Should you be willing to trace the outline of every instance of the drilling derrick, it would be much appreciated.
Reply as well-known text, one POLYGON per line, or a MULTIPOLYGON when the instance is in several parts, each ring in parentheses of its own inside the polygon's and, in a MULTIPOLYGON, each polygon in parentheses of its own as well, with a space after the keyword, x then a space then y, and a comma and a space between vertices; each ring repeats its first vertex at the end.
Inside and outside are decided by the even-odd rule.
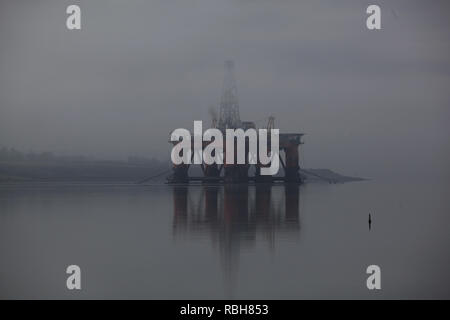
MULTIPOLYGON (((218 127, 223 133, 227 129, 233 129, 242 128, 242 123, 240 119, 238 98, 237 97, 237 87, 234 75, 234 61, 229 60, 225 62, 225 73, 221 99, 220 102, 220 115, 218 127)), ((237 157, 235 151, 234 160, 224 157, 224 180, 228 182, 243 182, 248 181, 248 171, 249 167, 248 164, 240 165, 236 164, 237 157)), ((234 141, 234 150, 236 150, 236 141, 234 141)), ((226 152, 226 147, 224 147, 224 152, 226 152)), ((246 145, 246 153, 248 151, 246 145)))
POLYGON ((220 116, 218 125, 219 129, 224 130, 228 128, 233 129, 241 127, 241 122, 239 112, 239 107, 237 95, 237 89, 236 82, 234 76, 234 62, 230 60, 225 62, 225 74, 222 93, 220 104, 220 116))

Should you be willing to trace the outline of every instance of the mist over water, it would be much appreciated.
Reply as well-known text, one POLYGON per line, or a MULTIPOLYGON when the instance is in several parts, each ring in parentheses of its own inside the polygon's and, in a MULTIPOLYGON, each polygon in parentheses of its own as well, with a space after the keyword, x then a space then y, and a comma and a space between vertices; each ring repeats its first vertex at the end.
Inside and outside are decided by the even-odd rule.
MULTIPOLYGON (((449 214, 450 166, 450 81, 449 2, 445 0, 376 0, 382 11, 381 30, 366 29, 367 2, 350 0, 271 1, 174 0, 0 1, 0 298, 147 298, 152 299, 271 298, 450 298, 449 214), (193 129, 194 120, 202 120, 206 128, 218 114, 224 73, 223 61, 234 60, 240 120, 254 122, 257 128, 267 128, 269 116, 275 116, 274 127, 282 133, 305 133, 300 150, 299 167, 316 172, 373 179, 343 184, 308 183, 301 186, 265 185, 134 185, 156 175, 162 180, 170 165, 169 135, 175 128, 193 129), (66 29, 66 7, 74 2, 82 8, 82 30, 66 29), (66 289, 66 267, 74 264, 82 267, 82 291, 66 289), (366 268, 370 265, 381 266, 381 290, 366 289, 366 268)), ((203 175, 199 166, 189 173, 203 175)))
POLYGON ((450 142, 448 131, 450 71, 448 32, 450 24, 447 14, 450 5, 447 0, 432 1, 414 0, 376 1, 382 9, 382 30, 371 32, 365 26, 367 2, 354 0, 264 1, 181 0, 176 1, 110 0, 76 0, 82 10, 82 31, 68 31, 65 24, 67 1, 44 0, 43 1, 1 1, 0 9, 0 145, 24 151, 50 151, 56 154, 93 156, 102 159, 126 159, 131 154, 167 160, 170 156, 169 133, 176 128, 192 129, 194 119, 210 124, 210 106, 218 110, 224 74, 223 61, 234 59, 241 119, 256 122, 258 127, 266 127, 268 116, 273 115, 280 132, 306 132, 301 161, 305 168, 328 168, 347 175, 377 178, 395 176, 449 176, 450 142))
POLYGON ((60 183, 0 187, 0 298, 206 298, 450 298, 448 245, 450 236, 448 232, 449 209, 445 194, 448 186, 437 183, 412 184, 377 181, 366 181, 344 184, 309 184, 298 187, 280 186, 188 186, 107 184, 95 185, 60 183), (82 272, 82 290, 77 292, 67 290, 65 268, 71 264, 80 265, 82 272), (366 289, 366 267, 371 264, 380 265, 382 272, 382 290, 375 292, 366 289), (367 221, 369 212, 372 216, 372 228, 369 232, 367 221))

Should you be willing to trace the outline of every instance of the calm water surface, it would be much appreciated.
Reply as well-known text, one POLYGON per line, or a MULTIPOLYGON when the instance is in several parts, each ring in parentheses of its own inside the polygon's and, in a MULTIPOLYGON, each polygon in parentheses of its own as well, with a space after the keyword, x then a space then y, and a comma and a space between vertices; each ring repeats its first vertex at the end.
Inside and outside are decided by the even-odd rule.
POLYGON ((419 184, 367 181, 343 184, 310 184, 299 187, 271 186, 178 186, 158 185, 142 186, 122 184, 59 184, 0 185, 0 298, 132 298, 169 299, 250 298, 254 299, 341 298, 450 298, 450 218, 448 186, 430 182, 419 184), (66 290, 66 267, 72 264, 80 265, 82 272, 82 291, 66 290), (374 292, 366 288, 366 267, 372 264, 380 265, 382 273, 382 290, 374 292), (373 216, 372 230, 368 228, 368 213, 373 216))

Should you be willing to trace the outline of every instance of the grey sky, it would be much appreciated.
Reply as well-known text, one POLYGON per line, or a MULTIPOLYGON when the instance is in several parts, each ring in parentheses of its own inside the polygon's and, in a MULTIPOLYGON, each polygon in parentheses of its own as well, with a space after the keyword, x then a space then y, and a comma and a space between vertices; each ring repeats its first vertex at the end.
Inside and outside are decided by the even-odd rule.
POLYGON ((270 115, 276 116, 276 126, 283 132, 306 132, 303 162, 307 167, 328 167, 344 173, 375 177, 396 173, 412 176, 439 172, 449 175, 450 143, 448 124, 450 117, 450 58, 448 1, 219 1, 205 0, 161 1, 115 0, 77 1, 3 1, 0 5, 0 146, 13 146, 23 150, 48 151, 65 154, 84 154, 104 158, 122 158, 132 154, 167 158, 170 150, 167 140, 170 131, 179 127, 192 128, 193 120, 209 121, 208 110, 210 105, 218 105, 223 77, 223 60, 235 60, 242 120, 260 120, 270 115), (382 30, 373 32, 365 28, 365 9, 370 4, 380 4, 382 11, 382 30), (82 31, 67 31, 65 9, 70 4, 79 4, 82 10, 82 31))

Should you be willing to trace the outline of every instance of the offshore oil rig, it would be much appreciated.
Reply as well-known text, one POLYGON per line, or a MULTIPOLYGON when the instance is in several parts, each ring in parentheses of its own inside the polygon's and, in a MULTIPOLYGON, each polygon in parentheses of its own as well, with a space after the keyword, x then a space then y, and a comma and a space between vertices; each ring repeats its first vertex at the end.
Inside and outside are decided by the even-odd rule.
MULTIPOLYGON (((251 164, 247 162, 244 164, 227 163, 225 158, 223 164, 214 164, 208 165, 204 163, 200 165, 202 170, 203 176, 189 176, 189 169, 192 164, 185 164, 173 165, 173 174, 166 179, 168 183, 184 184, 192 182, 215 183, 234 183, 263 182, 267 183, 280 182, 299 184, 303 182, 299 164, 299 146, 304 143, 300 140, 304 134, 300 133, 279 133, 279 159, 283 172, 274 176, 260 175, 261 167, 267 166, 261 164, 258 159, 257 164, 251 164), (249 173, 252 166, 254 166, 253 175, 249 173)), ((211 127, 219 129, 223 134, 226 129, 243 129, 244 131, 250 128, 257 129, 255 123, 251 121, 241 121, 240 117, 236 83, 234 75, 234 62, 230 60, 225 62, 225 74, 220 104, 219 118, 217 119, 216 113, 212 111, 212 123, 211 127)), ((266 127, 270 137, 270 130, 274 129, 274 116, 269 116, 266 127)), ((202 146, 203 150, 210 142, 204 141, 202 146)), ((175 144, 180 142, 169 142, 175 144)), ((246 149, 248 148, 246 140, 246 149)))

